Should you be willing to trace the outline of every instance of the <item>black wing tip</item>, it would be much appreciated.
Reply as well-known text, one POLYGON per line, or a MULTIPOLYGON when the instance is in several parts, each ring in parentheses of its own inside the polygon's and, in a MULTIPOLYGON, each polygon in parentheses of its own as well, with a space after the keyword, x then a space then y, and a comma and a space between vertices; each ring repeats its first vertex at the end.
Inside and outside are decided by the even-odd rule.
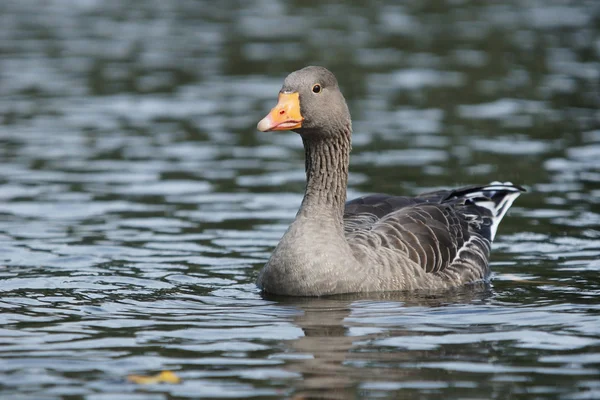
POLYGON ((522 192, 527 192, 526 188, 522 186, 517 184, 513 184, 512 182, 508 181, 507 182, 493 181, 487 185, 480 188, 485 189, 486 189, 493 186, 498 186, 502 187, 506 189, 517 189, 517 191, 522 192))
POLYGON ((527 191, 524 187, 510 182, 494 181, 486 185, 475 185, 462 187, 454 190, 448 194, 444 201, 449 201, 464 198, 472 197, 476 194, 480 194, 487 198, 490 195, 485 193, 495 192, 498 194, 519 194, 527 191))

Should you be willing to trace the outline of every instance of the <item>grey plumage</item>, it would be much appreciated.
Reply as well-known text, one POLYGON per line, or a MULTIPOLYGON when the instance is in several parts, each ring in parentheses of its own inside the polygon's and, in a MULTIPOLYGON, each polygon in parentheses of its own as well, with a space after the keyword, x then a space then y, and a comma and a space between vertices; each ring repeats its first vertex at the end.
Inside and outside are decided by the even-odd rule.
MULTIPOLYGON (((302 122, 292 130, 300 134, 305 148, 307 184, 303 201, 297 215, 258 277, 257 284, 264 291, 276 294, 310 296, 342 293, 445 288, 487 279, 490 273, 488 263, 491 246, 499 223, 512 203, 524 189, 510 183, 494 182, 485 186, 473 186, 427 193, 413 198, 387 195, 369 195, 345 203, 352 128, 348 108, 332 73, 321 67, 308 67, 290 74, 285 80, 281 93, 297 93, 302 122)), ((259 125, 260 130, 279 130, 277 118, 284 122, 288 108, 276 107, 259 125)))

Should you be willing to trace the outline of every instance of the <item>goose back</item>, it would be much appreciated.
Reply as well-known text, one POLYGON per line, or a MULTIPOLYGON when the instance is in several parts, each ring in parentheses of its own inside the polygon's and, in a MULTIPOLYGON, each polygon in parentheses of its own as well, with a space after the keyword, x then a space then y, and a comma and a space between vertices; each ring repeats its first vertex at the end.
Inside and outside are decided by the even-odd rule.
POLYGON ((478 271, 482 280, 489 276, 488 260, 492 242, 498 225, 515 198, 524 190, 520 187, 509 183, 494 182, 486 186, 469 186, 454 190, 445 190, 426 193, 415 198, 383 195, 373 195, 361 197, 348 202, 345 209, 344 222, 345 235, 353 248, 359 249, 357 257, 364 259, 380 258, 379 254, 387 254, 387 257, 404 258, 422 267, 425 272, 433 274, 451 270, 459 274, 466 272, 478 271))

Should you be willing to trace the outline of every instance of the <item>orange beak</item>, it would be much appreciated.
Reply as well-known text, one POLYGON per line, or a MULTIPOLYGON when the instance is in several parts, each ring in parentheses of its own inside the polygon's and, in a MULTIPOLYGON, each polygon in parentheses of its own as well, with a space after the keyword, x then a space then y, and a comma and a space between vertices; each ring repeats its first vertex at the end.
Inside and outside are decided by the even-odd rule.
POLYGON ((264 132, 269 131, 280 131, 297 129, 301 127, 304 119, 301 114, 299 99, 299 93, 296 92, 292 93, 279 93, 278 104, 269 112, 270 113, 257 124, 257 129, 264 132))

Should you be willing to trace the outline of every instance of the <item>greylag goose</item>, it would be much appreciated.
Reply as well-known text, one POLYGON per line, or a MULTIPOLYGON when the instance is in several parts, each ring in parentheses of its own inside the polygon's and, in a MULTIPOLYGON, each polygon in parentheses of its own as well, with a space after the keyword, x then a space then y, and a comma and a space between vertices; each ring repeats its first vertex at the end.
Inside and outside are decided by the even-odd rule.
POLYGON ((278 103, 256 127, 260 132, 293 130, 301 136, 305 152, 306 187, 303 200, 295 218, 258 276, 257 285, 264 292, 282 295, 315 296, 349 293, 425 289, 441 289, 489 279, 489 253, 498 225, 513 202, 524 189, 513 184, 496 182, 483 186, 471 186, 428 193, 412 198, 379 194, 366 196, 346 202, 346 195, 352 127, 349 110, 334 75, 324 67, 309 66, 288 75, 279 93, 278 103))

